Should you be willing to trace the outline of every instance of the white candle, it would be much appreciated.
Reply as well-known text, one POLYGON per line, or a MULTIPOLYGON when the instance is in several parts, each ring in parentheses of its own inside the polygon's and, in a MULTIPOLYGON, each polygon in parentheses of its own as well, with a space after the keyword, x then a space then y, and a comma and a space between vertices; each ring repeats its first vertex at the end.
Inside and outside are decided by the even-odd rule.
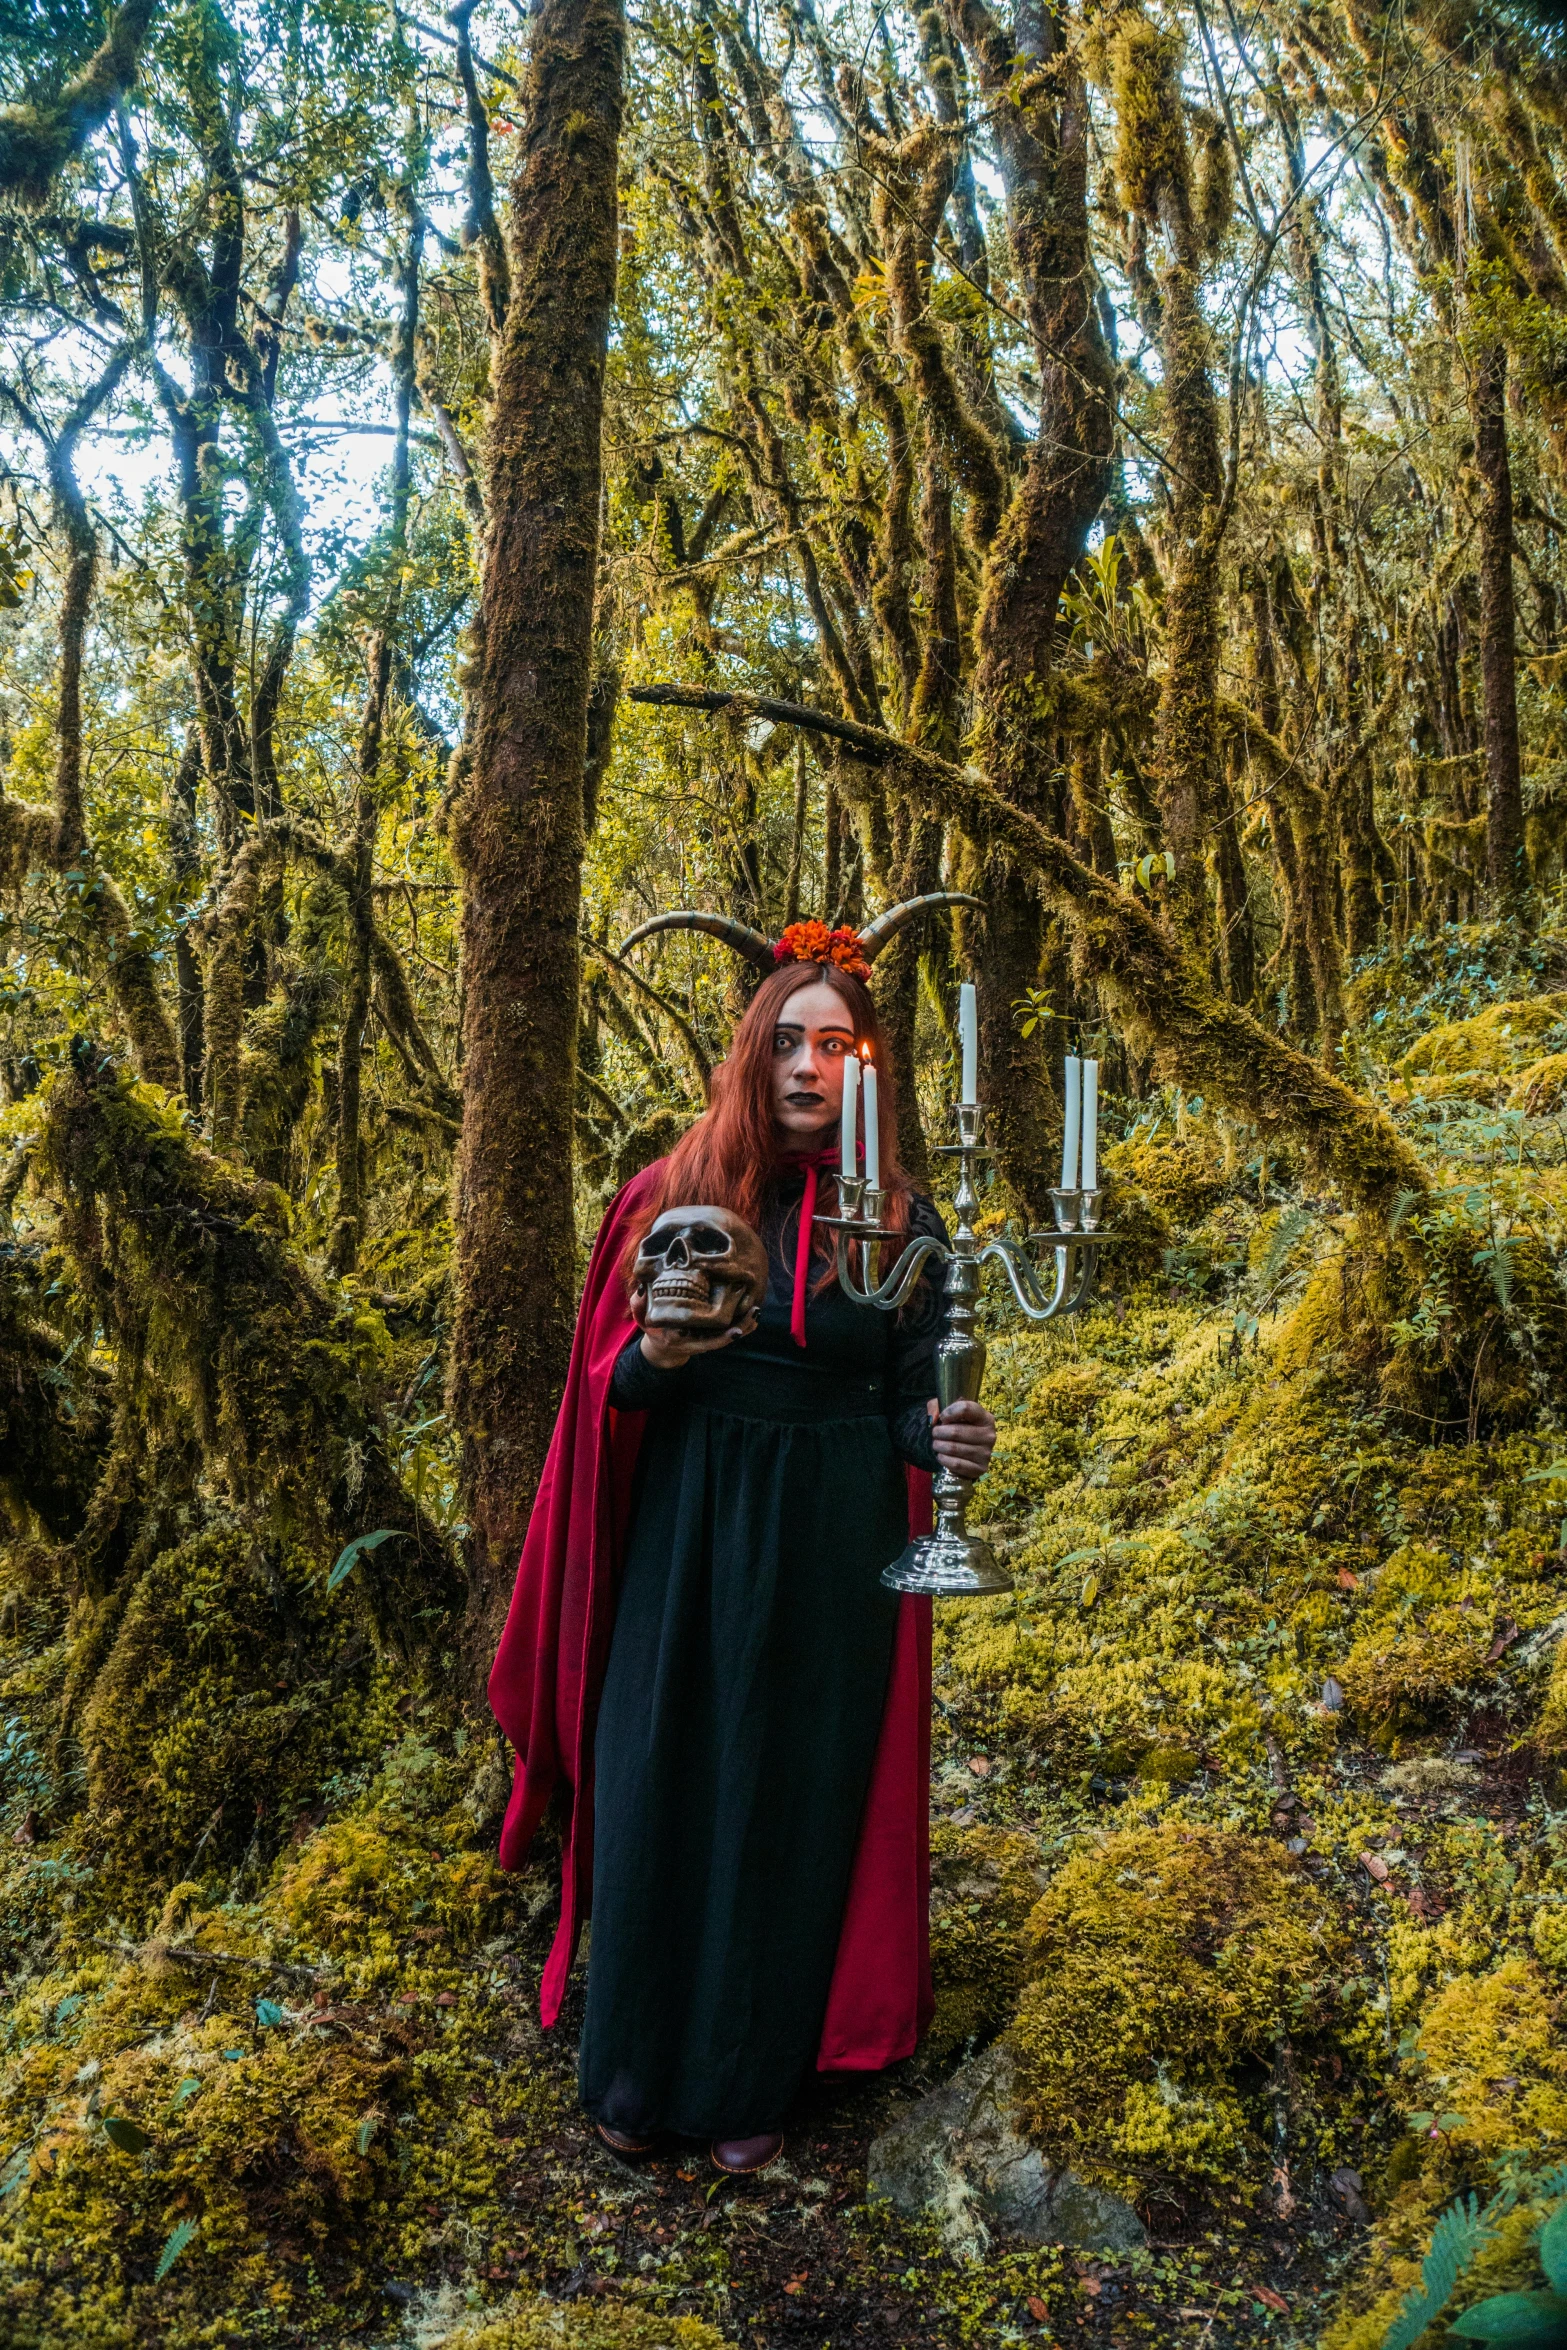
POLYGON ((865 1144, 865 1177, 868 1187, 879 1187, 879 1118, 876 1069, 873 1063, 866 1062, 863 1073, 864 1140, 865 1144))
POLYGON ((963 983, 960 988, 959 1033, 961 1048, 961 1104, 967 1106, 976 1105, 978 1049, 976 989, 972 983, 963 983))
POLYGON ((1082 1086, 1082 1062, 1077 1056, 1067 1056, 1065 1063, 1065 1121, 1060 1189, 1076 1190, 1079 1155, 1082 1086))
POLYGON ((1092 1190, 1098 1187, 1097 1141, 1097 1109, 1098 1063, 1096 1059, 1086 1059, 1083 1064, 1082 1141, 1082 1186, 1084 1190, 1092 1190))
POLYGON ((843 1077, 841 1124, 841 1172, 843 1177, 851 1180, 858 1176, 857 1151, 857 1133, 860 1066, 858 1058, 851 1054, 846 1056, 843 1077))

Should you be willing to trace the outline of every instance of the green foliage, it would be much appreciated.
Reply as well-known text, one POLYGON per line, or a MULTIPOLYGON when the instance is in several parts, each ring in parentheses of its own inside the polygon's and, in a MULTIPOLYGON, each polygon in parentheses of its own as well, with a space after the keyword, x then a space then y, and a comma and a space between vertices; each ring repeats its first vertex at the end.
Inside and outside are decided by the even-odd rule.
POLYGON ((1548 2292, 1495 2295, 1467 2310, 1452 2321, 1451 2331, 1461 2338, 1518 2346, 1521 2350, 1553 2350, 1567 2339, 1567 2295, 1548 2292))
POLYGON ((1482 2211, 1474 2194, 1456 2201, 1437 2220, 1421 2267, 1419 2288, 1411 2294, 1383 2341, 1382 2350, 1413 2350, 1422 2333, 1444 2311, 1465 2271, 1495 2232, 1491 2205, 1482 2211))
POLYGON ((401 1530, 385 1528, 353 1538, 339 1554, 328 1574, 327 1589, 329 1593, 336 1590, 350 1573, 361 1555, 377 1548, 384 1542, 395 1538, 401 1530))

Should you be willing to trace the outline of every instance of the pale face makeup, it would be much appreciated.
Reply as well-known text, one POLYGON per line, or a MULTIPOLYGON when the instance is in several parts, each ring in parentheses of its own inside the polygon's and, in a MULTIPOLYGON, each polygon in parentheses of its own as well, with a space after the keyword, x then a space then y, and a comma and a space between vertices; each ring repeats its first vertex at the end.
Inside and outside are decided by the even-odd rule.
POLYGON ((843 998, 824 982, 816 982, 800 989, 787 1000, 773 1034, 772 1104, 775 1129, 786 1148, 803 1151, 829 1146, 835 1138, 841 1112, 845 1061, 856 1050, 853 1023, 843 998))

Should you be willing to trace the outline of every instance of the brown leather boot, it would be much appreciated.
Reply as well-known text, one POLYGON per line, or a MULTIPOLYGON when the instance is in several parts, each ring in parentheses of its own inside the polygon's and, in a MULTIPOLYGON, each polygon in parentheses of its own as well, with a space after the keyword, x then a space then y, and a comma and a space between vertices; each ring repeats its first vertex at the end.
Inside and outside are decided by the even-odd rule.
POLYGON ((594 2123, 595 2133, 604 2145, 619 2156, 626 2157, 640 2156, 652 2151, 653 2142, 639 2140, 601 2123, 594 2123))
POLYGON ((784 2139, 781 2133, 769 2133, 753 2137, 714 2142, 709 2150, 716 2169, 733 2176, 749 2176, 765 2171, 781 2158, 784 2148, 784 2139))

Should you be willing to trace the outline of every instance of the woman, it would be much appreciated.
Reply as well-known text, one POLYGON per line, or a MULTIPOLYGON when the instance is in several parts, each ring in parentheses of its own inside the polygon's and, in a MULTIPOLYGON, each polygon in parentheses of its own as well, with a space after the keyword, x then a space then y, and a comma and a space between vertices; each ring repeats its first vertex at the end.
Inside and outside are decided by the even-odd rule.
POLYGON ((542 1803, 537 1784, 574 1744, 577 1823, 563 1907, 574 1911, 593 1871, 593 1936, 580 2067, 583 2103, 604 2141, 625 2155, 645 2151, 660 2130, 708 2139, 719 2168, 745 2174, 778 2159, 784 2115, 810 2063, 885 2061, 912 2046, 929 1988, 915 1982, 923 1952, 923 1875, 929 1606, 889 1594, 878 1579, 910 1534, 909 1468, 980 1475, 989 1460, 994 1424, 978 1404, 955 1404, 938 1421, 932 1397, 940 1279, 928 1270, 899 1317, 856 1306, 838 1289, 823 1229, 805 1224, 819 1174, 835 1161, 844 1068, 851 1052, 876 1058, 881 1084, 884 1221, 901 1231, 942 1230, 897 1163, 895 1107, 857 937, 803 924, 780 945, 832 959, 787 960, 762 984, 738 1029, 707 1115, 610 1210, 590 1274, 573 1376, 492 1685, 497 1712, 521 1751, 520 1785, 501 1858, 514 1866, 542 1803), (770 1282, 757 1322, 702 1345, 630 1324, 624 1279, 642 1236, 666 1206, 728 1206, 761 1232, 770 1282), (551 1601, 538 1522, 560 1529, 568 1552, 572 1516, 610 1527, 590 1547, 623 1553, 615 1601, 567 1564, 551 1601), (569 1738, 538 1736, 542 1681, 566 1694, 569 1738), (587 1474, 597 1417, 612 1425, 607 1458, 587 1474), (634 1469, 614 1435, 643 1415, 634 1469), (579 1463, 571 1495, 563 1486, 568 1451, 579 1463), (592 1786, 591 1857, 583 1829, 592 1786))

